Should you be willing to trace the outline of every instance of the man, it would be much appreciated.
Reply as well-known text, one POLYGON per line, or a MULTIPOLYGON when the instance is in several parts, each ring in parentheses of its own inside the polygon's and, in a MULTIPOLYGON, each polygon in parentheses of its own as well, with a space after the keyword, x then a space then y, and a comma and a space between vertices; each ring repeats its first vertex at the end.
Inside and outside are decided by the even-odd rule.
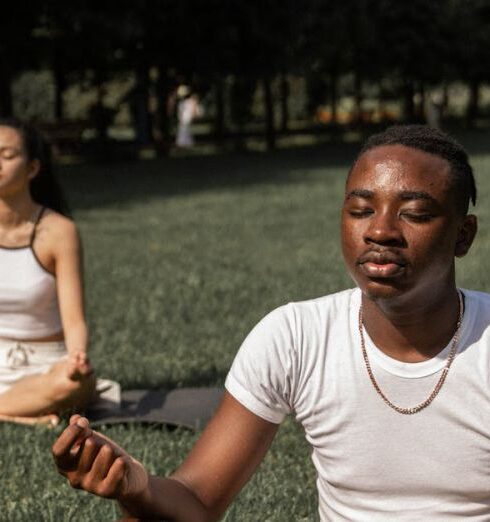
POLYGON ((490 400, 490 295, 455 288, 455 258, 467 254, 476 233, 476 217, 467 213, 470 198, 475 204, 476 192, 471 166, 462 147, 440 131, 421 126, 393 127, 367 141, 348 175, 342 215, 342 244, 346 265, 358 287, 314 300, 286 305, 269 314, 255 327, 244 342, 227 377, 224 401, 185 462, 168 478, 150 477, 139 463, 101 435, 91 431, 87 420, 76 416, 52 448, 59 471, 76 487, 118 500, 128 516, 184 521, 217 520, 261 462, 285 414, 295 414, 313 448, 312 458, 318 474, 320 520, 434 520, 490 520, 490 400))

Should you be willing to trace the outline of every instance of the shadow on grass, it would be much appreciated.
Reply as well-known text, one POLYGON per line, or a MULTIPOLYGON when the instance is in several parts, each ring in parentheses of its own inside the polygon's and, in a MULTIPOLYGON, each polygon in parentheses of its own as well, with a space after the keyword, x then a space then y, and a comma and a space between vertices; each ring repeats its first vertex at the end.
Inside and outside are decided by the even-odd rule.
POLYGON ((214 367, 202 368, 197 372, 179 379, 165 378, 158 379, 158 381, 149 383, 147 377, 143 378, 131 379, 125 376, 123 390, 139 389, 162 390, 171 390, 179 388, 219 387, 223 387, 226 378, 228 374, 228 369, 224 370, 220 370, 214 367))
POLYGON ((242 153, 207 156, 198 156, 115 163, 83 164, 60 167, 59 172, 61 182, 66 192, 69 203, 73 210, 125 204, 144 200, 155 197, 163 198, 205 190, 220 188, 237 188, 264 183, 293 183, 298 179, 298 170, 319 169, 323 167, 344 167, 346 172, 358 149, 358 145, 340 143, 326 145, 277 151, 270 153, 242 153))

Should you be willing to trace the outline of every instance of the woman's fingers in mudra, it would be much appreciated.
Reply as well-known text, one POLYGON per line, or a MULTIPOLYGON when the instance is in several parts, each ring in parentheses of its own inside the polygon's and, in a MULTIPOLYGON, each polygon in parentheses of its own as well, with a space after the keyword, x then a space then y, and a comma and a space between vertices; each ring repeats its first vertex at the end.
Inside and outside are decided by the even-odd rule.
POLYGON ((70 424, 64 431, 53 445, 52 452, 58 471, 67 478, 72 487, 85 490, 100 496, 112 498, 117 496, 122 490, 127 470, 127 458, 116 445, 106 438, 91 430, 88 422, 85 418, 75 415, 70 420, 70 424))
POLYGON ((72 354, 68 358, 68 376, 73 380, 79 380, 85 378, 93 373, 93 368, 86 352, 77 352, 72 354))

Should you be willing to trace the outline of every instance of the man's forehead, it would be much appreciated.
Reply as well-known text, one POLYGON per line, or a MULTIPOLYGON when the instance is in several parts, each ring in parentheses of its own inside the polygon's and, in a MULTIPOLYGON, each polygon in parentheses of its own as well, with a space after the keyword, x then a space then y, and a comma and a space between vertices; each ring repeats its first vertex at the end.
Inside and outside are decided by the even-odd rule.
POLYGON ((374 188, 382 189, 417 190, 426 190, 432 187, 447 188, 452 184, 451 167, 448 161, 441 157, 419 150, 400 145, 390 145, 388 146, 380 146, 367 151, 359 157, 351 169, 347 178, 346 188, 356 185, 368 185, 374 188))

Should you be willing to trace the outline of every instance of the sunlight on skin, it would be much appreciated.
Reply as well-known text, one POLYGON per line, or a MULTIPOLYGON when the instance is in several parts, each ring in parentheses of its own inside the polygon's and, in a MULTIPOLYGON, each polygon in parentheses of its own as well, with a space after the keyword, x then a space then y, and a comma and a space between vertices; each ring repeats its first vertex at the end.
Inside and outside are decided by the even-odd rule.
MULTIPOLYGON (((406 177, 406 171, 404 163, 387 155, 386 160, 376 164, 374 170, 376 177, 376 181, 373 188, 380 192, 386 192, 387 187, 397 187, 397 191, 408 190, 404 181, 406 177)), ((451 167, 442 159, 438 170, 446 176, 451 167)), ((434 185, 435 181, 430 181, 430 177, 420 189, 423 190, 434 185)), ((430 171, 426 174, 430 175, 430 171)))
POLYGON ((59 415, 54 414, 45 415, 36 417, 28 417, 14 416, 0 415, 0 421, 26 425, 41 425, 52 428, 56 427, 60 421, 59 415))

